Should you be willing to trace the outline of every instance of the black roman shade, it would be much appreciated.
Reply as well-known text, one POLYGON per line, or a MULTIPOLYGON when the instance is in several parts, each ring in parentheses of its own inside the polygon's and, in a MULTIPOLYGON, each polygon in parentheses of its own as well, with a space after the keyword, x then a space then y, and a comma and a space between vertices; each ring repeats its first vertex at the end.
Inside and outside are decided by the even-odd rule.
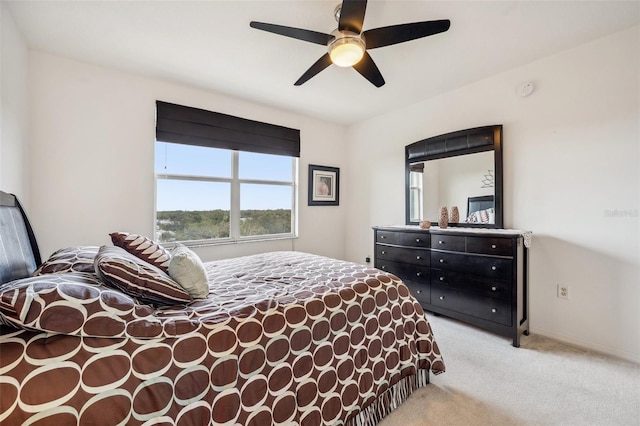
POLYGON ((409 165, 409 168, 410 172, 423 173, 424 171, 424 162, 421 162, 417 163, 413 163, 409 165))
POLYGON ((156 101, 156 141, 184 144, 252 152, 296 157, 300 157, 300 130, 275 125, 205 110, 160 101, 156 101))

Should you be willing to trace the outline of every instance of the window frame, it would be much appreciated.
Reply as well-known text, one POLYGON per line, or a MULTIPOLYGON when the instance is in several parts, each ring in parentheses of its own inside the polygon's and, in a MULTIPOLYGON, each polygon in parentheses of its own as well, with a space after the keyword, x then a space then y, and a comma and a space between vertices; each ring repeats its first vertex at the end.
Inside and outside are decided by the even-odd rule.
MULTIPOLYGON (((423 186, 423 173, 419 173, 414 171, 409 171, 409 197, 414 197, 415 200, 422 200, 423 186)), ((416 211, 409 211, 409 215, 413 221, 414 218, 412 214, 415 213, 417 216, 417 221, 421 221, 423 217, 423 204, 415 202, 412 204, 417 207, 416 211)))
MULTIPOLYGON (((163 179, 183 181, 190 181, 228 183, 230 187, 229 237, 209 239, 189 240, 179 240, 161 243, 167 245, 180 243, 186 246, 210 246, 261 241, 271 241, 287 239, 294 239, 298 237, 298 209, 299 203, 298 199, 299 175, 299 157, 283 155, 291 160, 291 181, 285 181, 250 178, 240 178, 240 152, 252 152, 248 151, 225 149, 231 152, 231 177, 224 177, 182 174, 154 172, 154 238, 158 238, 156 233, 157 227, 157 208, 158 180, 163 179), (254 184, 291 187, 292 194, 291 201, 291 232, 285 233, 244 236, 240 235, 241 211, 241 184, 254 184)), ((157 139, 154 148, 154 153, 158 142, 165 143, 172 143, 157 139)))

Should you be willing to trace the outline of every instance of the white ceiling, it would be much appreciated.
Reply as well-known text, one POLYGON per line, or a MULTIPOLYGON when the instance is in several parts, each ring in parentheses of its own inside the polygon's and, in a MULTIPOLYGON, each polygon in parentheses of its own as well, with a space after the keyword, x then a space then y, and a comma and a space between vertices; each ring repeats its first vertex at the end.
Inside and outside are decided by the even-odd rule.
POLYGON ((350 124, 457 88, 489 76, 640 23, 640 1, 368 1, 363 30, 416 21, 451 19, 449 32, 369 51, 387 82, 382 88, 376 88, 352 69, 331 66, 301 86, 292 85, 325 51, 325 47, 249 28, 249 21, 254 20, 330 33, 337 26, 332 12, 339 0, 255 1, 114 1, 19 1, 3 0, 30 47, 90 62, 214 91, 339 123, 350 124))

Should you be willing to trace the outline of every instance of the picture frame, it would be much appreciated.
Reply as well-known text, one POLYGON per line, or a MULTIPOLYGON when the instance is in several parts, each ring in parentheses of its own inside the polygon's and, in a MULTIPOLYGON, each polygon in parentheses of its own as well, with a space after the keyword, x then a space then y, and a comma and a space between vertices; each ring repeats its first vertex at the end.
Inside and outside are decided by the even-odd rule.
POLYGON ((309 164, 308 206, 334 205, 339 205, 339 168, 324 166, 309 164))

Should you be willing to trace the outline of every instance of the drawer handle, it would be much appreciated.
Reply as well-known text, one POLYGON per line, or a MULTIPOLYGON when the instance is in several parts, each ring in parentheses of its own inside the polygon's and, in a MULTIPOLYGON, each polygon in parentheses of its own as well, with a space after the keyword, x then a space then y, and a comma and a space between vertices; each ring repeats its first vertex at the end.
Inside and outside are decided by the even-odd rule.
POLYGON ((496 266, 492 266, 491 268, 494 272, 497 268, 496 266))
POLYGON ((421 256, 417 255, 419 256, 416 256, 416 258, 417 260, 421 260, 421 256))
POLYGON ((416 290, 417 295, 418 294, 421 294, 422 292, 422 290, 416 290))
POLYGON ((440 244, 444 244, 445 242, 441 240, 439 240, 438 243, 440 244))
POLYGON ((440 296, 439 298, 440 300, 444 300, 446 298, 444 296, 440 296))
POLYGON ((416 238, 416 243, 420 243, 421 240, 418 238, 416 238))
POLYGON ((380 236, 381 239, 385 239, 387 237, 383 235, 380 236))
POLYGON ((492 249, 495 249, 496 247, 495 243, 494 245, 493 243, 491 246, 492 249))
POLYGON ((491 288, 492 291, 496 291, 497 289, 497 287, 493 286, 491 288))
POLYGON ((421 277, 422 275, 422 273, 421 272, 417 272, 416 275, 417 277, 421 277))
POLYGON ((384 251, 381 251, 381 254, 384 254, 382 255, 386 254, 386 251, 382 250, 384 251))
POLYGON ((442 276, 440 277, 439 278, 440 281, 444 281, 445 277, 442 276))
POLYGON ((497 311, 497 309, 496 308, 492 308, 491 311, 492 313, 496 313, 497 311))
POLYGON ((441 263, 444 263, 444 259, 439 259, 440 264, 441 263))
POLYGON ((382 265, 381 268, 382 270, 386 270, 387 268, 387 266, 386 265, 382 265))

